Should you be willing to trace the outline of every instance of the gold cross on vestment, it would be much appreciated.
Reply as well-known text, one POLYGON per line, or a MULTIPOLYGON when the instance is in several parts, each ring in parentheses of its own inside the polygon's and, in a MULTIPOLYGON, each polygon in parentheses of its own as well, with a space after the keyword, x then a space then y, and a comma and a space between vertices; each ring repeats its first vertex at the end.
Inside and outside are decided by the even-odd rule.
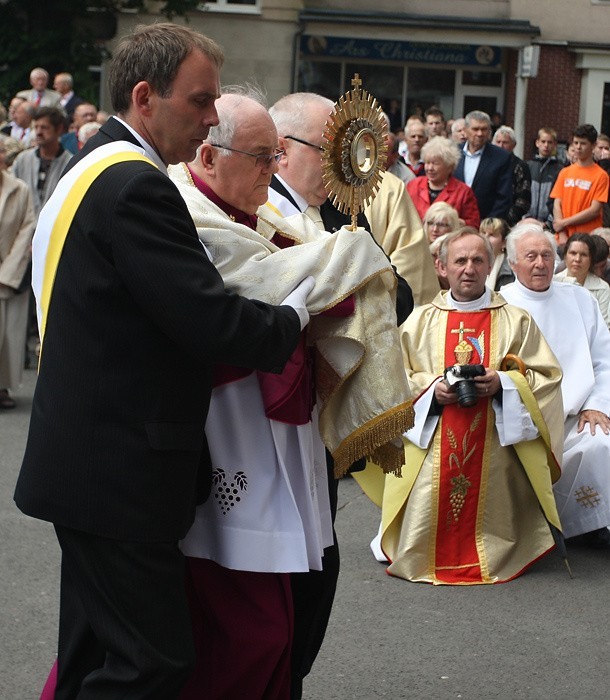
POLYGON ((449 333, 454 334, 458 333, 459 335, 459 343, 462 343, 464 339, 464 333, 467 332, 474 332, 475 330, 476 329, 472 329, 464 328, 464 322, 460 320, 460 327, 455 329, 452 329, 449 333))

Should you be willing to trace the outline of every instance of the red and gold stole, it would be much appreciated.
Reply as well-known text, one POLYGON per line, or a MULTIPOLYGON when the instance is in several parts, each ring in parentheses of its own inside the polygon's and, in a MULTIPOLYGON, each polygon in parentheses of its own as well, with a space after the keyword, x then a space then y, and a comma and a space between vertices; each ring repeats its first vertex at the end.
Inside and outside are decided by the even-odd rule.
MULTIPOLYGON (((434 448, 441 452, 435 456, 435 472, 433 483, 438 486, 433 492, 433 507, 436 511, 436 530, 434 560, 435 577, 440 581, 448 583, 476 583, 487 579, 486 564, 479 559, 482 551, 480 539, 483 511, 479 504, 485 495, 489 457, 489 440, 493 427, 490 399, 479 399, 475 405, 467 408, 455 404, 444 406, 440 422, 440 440, 434 448)), ((450 311, 447 315, 445 343, 445 367, 461 363, 490 365, 491 313, 487 310, 480 312, 450 311)))

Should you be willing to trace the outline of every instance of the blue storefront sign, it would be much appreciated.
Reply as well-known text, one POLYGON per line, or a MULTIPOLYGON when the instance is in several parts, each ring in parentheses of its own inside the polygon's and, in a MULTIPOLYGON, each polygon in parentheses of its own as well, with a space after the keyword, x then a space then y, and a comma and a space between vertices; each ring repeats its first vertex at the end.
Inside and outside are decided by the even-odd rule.
POLYGON ((491 68, 499 68, 501 64, 501 48, 485 45, 441 44, 400 41, 391 41, 378 39, 345 38, 314 35, 302 35, 301 40, 301 58, 323 57, 353 60, 373 60, 416 63, 447 64, 459 66, 473 66, 491 68))

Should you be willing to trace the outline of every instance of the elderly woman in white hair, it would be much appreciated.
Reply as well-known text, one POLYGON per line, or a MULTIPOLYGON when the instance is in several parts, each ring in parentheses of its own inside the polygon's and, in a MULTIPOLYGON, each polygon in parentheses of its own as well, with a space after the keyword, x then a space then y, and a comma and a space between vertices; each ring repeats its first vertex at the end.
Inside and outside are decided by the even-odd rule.
POLYGON ((477 202, 474 193, 470 187, 453 176, 453 172, 460 160, 461 156, 458 146, 452 140, 439 136, 435 136, 423 146, 421 153, 424 162, 425 176, 419 177, 407 183, 407 189, 420 216, 423 220, 427 210, 435 202, 446 202, 452 206, 466 225, 478 228, 480 224, 480 216, 477 202))
POLYGON ((6 146, 0 139, 0 409, 10 409, 15 407, 15 402, 8 392, 19 387, 21 381, 24 364, 26 332, 28 316, 29 286, 25 277, 31 253, 31 242, 35 224, 34 213, 30 191, 27 185, 4 170, 4 163, 6 156, 6 146))

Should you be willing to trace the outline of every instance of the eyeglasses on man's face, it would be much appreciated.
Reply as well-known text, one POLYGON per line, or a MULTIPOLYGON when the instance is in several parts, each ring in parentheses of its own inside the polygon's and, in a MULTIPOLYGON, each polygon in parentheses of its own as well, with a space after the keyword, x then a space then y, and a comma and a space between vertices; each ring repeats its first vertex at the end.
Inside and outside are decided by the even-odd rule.
POLYGON ((283 138, 288 139, 289 139, 323 152, 323 147, 319 145, 314 144, 308 141, 294 136, 288 135, 283 138))
POLYGON ((256 154, 214 143, 210 146, 246 155, 255 158, 255 165, 261 168, 270 166, 273 162, 278 163, 285 151, 277 148, 273 154, 256 154))

